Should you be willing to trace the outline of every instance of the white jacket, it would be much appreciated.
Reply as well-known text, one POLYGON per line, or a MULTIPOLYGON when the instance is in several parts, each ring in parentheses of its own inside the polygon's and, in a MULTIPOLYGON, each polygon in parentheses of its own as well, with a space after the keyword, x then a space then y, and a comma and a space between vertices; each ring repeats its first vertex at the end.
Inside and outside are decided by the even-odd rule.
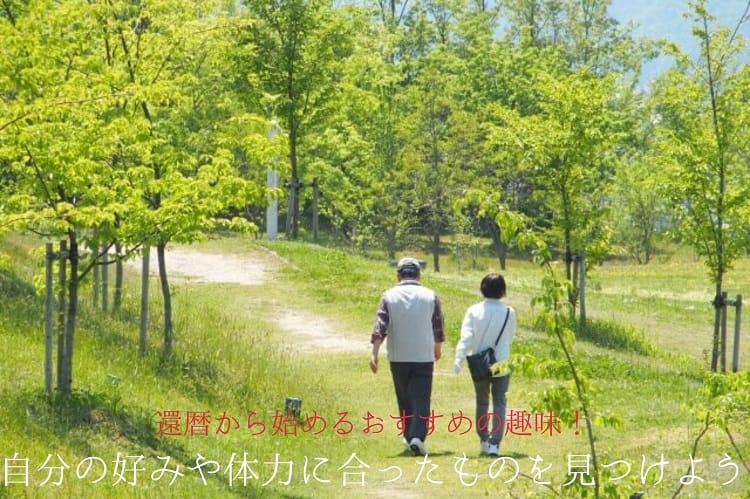
POLYGON ((516 315, 514 309, 500 300, 487 298, 480 302, 474 304, 467 309, 461 326, 461 337, 456 348, 456 363, 460 365, 465 356, 479 352, 493 345, 497 339, 506 317, 509 312, 508 320, 495 350, 495 357, 498 362, 506 360, 510 357, 512 343, 516 328, 516 315))

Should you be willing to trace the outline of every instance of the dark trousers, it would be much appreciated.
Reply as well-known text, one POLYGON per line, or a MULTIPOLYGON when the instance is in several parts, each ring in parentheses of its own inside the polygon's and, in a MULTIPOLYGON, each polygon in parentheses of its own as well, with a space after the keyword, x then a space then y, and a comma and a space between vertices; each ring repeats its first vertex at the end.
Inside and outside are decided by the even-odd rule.
POLYGON ((433 373, 433 362, 420 363, 416 362, 391 362, 390 367, 399 409, 399 417, 404 417, 403 433, 408 442, 415 437, 425 441, 427 434, 427 425, 430 414, 430 407, 433 373))

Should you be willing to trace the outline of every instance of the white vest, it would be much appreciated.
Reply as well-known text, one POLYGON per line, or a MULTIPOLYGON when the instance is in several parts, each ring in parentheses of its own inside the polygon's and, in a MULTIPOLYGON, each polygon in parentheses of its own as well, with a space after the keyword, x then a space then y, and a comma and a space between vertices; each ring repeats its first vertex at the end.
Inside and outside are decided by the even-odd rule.
POLYGON ((434 362, 434 336, 432 324, 432 319, 435 308, 436 297, 433 291, 421 285, 417 281, 405 280, 385 292, 384 296, 389 316, 389 321, 387 331, 387 354, 389 362, 434 362))

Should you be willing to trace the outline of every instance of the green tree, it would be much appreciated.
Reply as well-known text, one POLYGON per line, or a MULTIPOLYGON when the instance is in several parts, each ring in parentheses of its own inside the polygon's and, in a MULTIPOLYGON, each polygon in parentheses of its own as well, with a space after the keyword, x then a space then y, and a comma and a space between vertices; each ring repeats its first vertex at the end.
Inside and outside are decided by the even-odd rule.
POLYGON ((501 267, 505 269, 507 252, 506 236, 513 236, 502 232, 513 229, 497 225, 495 215, 500 205, 506 205, 516 209, 529 208, 522 170, 516 167, 512 156, 494 148, 488 137, 488 131, 493 129, 492 109, 499 105, 521 110, 529 106, 525 103, 535 101, 528 69, 539 64, 539 50, 518 50, 506 41, 496 39, 497 21, 497 7, 470 3, 458 14, 452 50, 465 66, 461 73, 462 87, 459 103, 463 111, 473 117, 472 129, 478 143, 471 153, 476 156, 466 181, 470 189, 485 192, 481 197, 497 200, 494 209, 475 209, 471 206, 463 206, 463 213, 467 217, 467 222, 477 233, 491 238, 492 245, 501 267))
POLYGON ((350 51, 346 24, 327 0, 253 0, 245 3, 252 20, 239 41, 240 45, 248 48, 246 57, 242 58, 241 70, 257 76, 257 86, 267 96, 263 103, 264 111, 277 118, 288 141, 289 167, 289 206, 291 227, 287 227, 287 233, 294 239, 298 238, 300 207, 300 194, 308 167, 301 163, 310 137, 324 129, 330 110, 329 104, 340 80, 339 63, 350 51))
POLYGON ((404 57, 406 42, 404 25, 408 20, 410 0, 399 2, 392 0, 386 9, 385 2, 379 2, 383 24, 374 28, 375 36, 369 38, 377 43, 370 49, 377 59, 377 64, 369 63, 369 67, 378 69, 367 73, 368 81, 363 85, 357 85, 371 96, 371 104, 358 121, 365 130, 364 135, 371 144, 372 156, 372 168, 368 168, 369 179, 366 185, 370 185, 372 195, 370 225, 374 237, 383 240, 389 260, 395 260, 398 247, 411 241, 417 222, 417 214, 410 194, 413 184, 410 179, 409 170, 404 160, 404 152, 407 148, 407 141, 400 126, 409 102, 406 92, 408 87, 407 74, 409 59, 404 57))
POLYGON ((225 99, 221 76, 227 70, 221 49, 226 48, 227 21, 217 6, 195 1, 193 8, 186 8, 185 2, 165 1, 146 9, 146 4, 129 2, 111 3, 98 10, 106 56, 113 80, 111 85, 128 89, 131 95, 115 112, 120 119, 112 121, 112 126, 125 126, 120 133, 133 139, 129 145, 130 161, 124 167, 132 186, 126 199, 133 210, 123 222, 125 234, 133 241, 156 249, 164 312, 164 354, 171 355, 174 337, 170 288, 165 255, 169 243, 189 243, 204 237, 205 233, 219 225, 240 229, 255 230, 245 219, 231 215, 249 204, 265 204, 265 190, 254 182, 243 179, 239 173, 235 147, 238 140, 248 147, 252 137, 257 144, 271 126, 267 121, 242 115, 238 117, 247 127, 242 137, 235 134, 231 99, 225 99))
POLYGON ((554 48, 563 58, 568 67, 575 70, 584 67, 600 75, 614 72, 630 76, 632 82, 636 82, 644 60, 655 56, 653 43, 647 40, 635 40, 632 35, 632 26, 621 26, 619 22, 608 14, 611 0, 499 0, 501 11, 508 23, 505 35, 517 45, 554 48))
POLYGON ((411 93, 416 97, 411 101, 419 103, 403 121, 410 128, 406 133, 412 147, 405 152, 405 160, 410 169, 409 176, 412 182, 411 191, 415 193, 415 199, 424 231, 430 236, 434 270, 440 272, 441 236, 454 225, 452 205, 467 184, 467 175, 477 158, 475 152, 478 146, 478 140, 474 132, 477 127, 471 116, 452 105, 455 90, 450 88, 452 78, 439 73, 437 66, 424 69, 411 93))
POLYGON ((613 241, 617 252, 628 255, 639 263, 648 264, 656 251, 656 244, 659 236, 666 233, 670 226, 670 211, 666 189, 665 171, 658 167, 659 161, 655 156, 654 140, 655 134, 655 124, 654 115, 648 105, 642 104, 634 107, 625 126, 627 137, 618 147, 619 157, 616 163, 616 177, 609 191, 612 201, 611 224, 613 228, 613 241))
POLYGON ((372 2, 376 4, 378 11, 382 23, 390 29, 392 29, 399 26, 404 18, 408 10, 410 0, 372 0, 372 2))
POLYGON ((87 247, 100 248, 100 241, 117 239, 118 229, 116 221, 129 210, 122 202, 125 186, 122 177, 110 169, 104 160, 110 153, 101 133, 102 123, 100 118, 106 111, 108 103, 122 97, 122 92, 104 91, 90 79, 102 68, 100 53, 90 39, 99 29, 92 17, 83 15, 74 3, 39 2, 2 20, 7 59, 2 64, 12 64, 15 71, 2 80, 2 93, 11 119, 3 126, 2 155, 10 160, 9 167, 15 186, 6 204, 7 212, 17 227, 50 238, 66 239, 67 245, 66 259, 70 268, 67 286, 67 309, 58 374, 58 390, 64 394, 71 392, 74 342, 80 284, 100 259, 100 254, 83 251, 87 247))
POLYGON ((457 21, 464 7, 463 1, 424 1, 414 6, 410 12, 409 24, 412 28, 405 43, 410 55, 406 62, 409 84, 406 90, 406 113, 402 122, 402 132, 409 145, 404 157, 413 184, 411 188, 423 231, 429 236, 434 269, 440 272, 441 236, 455 226, 453 203, 468 184, 468 176, 480 158, 478 152, 480 137, 478 124, 473 115, 460 106, 461 96, 467 91, 461 77, 467 72, 464 62, 455 49, 457 34, 457 21))
POLYGON ((600 77, 584 69, 570 75, 554 76, 540 71, 536 76, 535 87, 540 94, 539 113, 523 116, 502 106, 497 107, 490 139, 498 148, 507 149, 517 163, 527 174, 533 196, 543 209, 542 216, 537 217, 537 224, 554 252, 563 256, 566 263, 566 277, 574 283, 570 297, 571 303, 576 304, 578 291, 574 274, 574 257, 581 254, 595 262, 607 254, 611 232, 606 223, 608 205, 605 191, 613 177, 615 145, 620 141, 620 118, 614 97, 615 83, 614 76, 600 77))
MULTIPOLYGON (((749 137, 747 104, 750 100, 750 72, 747 66, 739 62, 743 47, 738 31, 716 26, 703 1, 691 2, 695 23, 694 33, 701 43, 701 56, 694 61, 678 53, 678 66, 663 77, 656 87, 654 93, 661 122, 658 131, 658 149, 661 154, 661 167, 667 171, 668 187, 677 210, 676 214, 681 238, 690 244, 705 261, 711 282, 715 285, 715 322, 712 345, 711 370, 725 369, 725 357, 719 353, 726 346, 720 344, 720 321, 725 278, 735 260, 748 248, 747 229, 748 201, 750 197, 750 171, 744 149, 749 137)), ((739 22, 746 18, 747 9, 739 22)))
POLYGON ((351 55, 340 62, 342 76, 339 93, 334 95, 325 131, 310 139, 310 147, 324 190, 322 210, 340 233, 351 243, 361 245, 364 250, 371 242, 384 246, 390 259, 395 259, 397 249, 412 237, 417 220, 413 192, 413 177, 404 162, 406 138, 400 125, 408 105, 406 75, 407 62, 403 57, 403 30, 399 25, 402 21, 398 12, 382 11, 387 7, 399 8, 396 2, 388 6, 382 4, 373 9, 347 10, 346 17, 355 27, 356 38, 351 55))
POLYGON ((21 228, 54 238, 65 237, 70 274, 63 362, 57 386, 62 393, 70 393, 72 381, 72 360, 80 284, 114 242, 125 246, 124 254, 132 254, 141 244, 160 248, 160 274, 165 302, 165 353, 171 353, 172 333, 170 298, 163 255, 167 242, 191 242, 219 223, 216 217, 231 206, 265 201, 265 193, 259 186, 241 181, 234 173, 234 160, 210 121, 200 120, 201 112, 218 102, 202 98, 203 75, 211 71, 215 78, 223 69, 211 65, 209 43, 215 30, 216 10, 210 18, 192 17, 183 8, 185 2, 163 3, 146 11, 142 5, 131 2, 79 4, 75 2, 37 3, 11 25, 2 23, 11 63, 17 71, 2 80, 3 101, 12 117, 3 127, 2 154, 10 159, 16 188, 6 207, 21 228))
POLYGON ((462 80, 468 72, 457 46, 459 22, 468 4, 459 0, 427 0, 413 3, 404 24, 404 35, 399 46, 398 59, 404 74, 402 100, 403 115, 398 132, 405 144, 400 188, 410 197, 412 208, 418 217, 418 228, 429 237, 434 269, 440 271, 441 238, 443 234, 456 228, 453 206, 454 201, 468 185, 468 174, 478 160, 479 126, 472 113, 462 105, 462 98, 468 94, 468 88, 462 80))
POLYGON ((655 173, 652 161, 647 157, 637 157, 627 158, 625 163, 618 167, 617 181, 612 187, 613 198, 611 203, 618 208, 612 212, 613 242, 627 254, 641 264, 649 264, 656 250, 656 243, 659 233, 666 231, 669 222, 667 205, 663 185, 663 176, 655 173))

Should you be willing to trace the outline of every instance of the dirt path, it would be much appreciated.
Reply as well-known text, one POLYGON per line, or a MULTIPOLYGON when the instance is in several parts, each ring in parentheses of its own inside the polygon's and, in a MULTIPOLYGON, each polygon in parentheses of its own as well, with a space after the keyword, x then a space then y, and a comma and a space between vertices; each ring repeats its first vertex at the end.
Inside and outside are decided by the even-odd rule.
MULTIPOLYGON (((256 286, 264 284, 272 280, 279 269, 286 264, 276 253, 269 251, 256 251, 252 254, 223 253, 203 251, 187 247, 174 247, 166 251, 166 265, 169 277, 192 282, 241 284, 247 286, 256 286)), ((325 350, 366 352, 370 349, 366 341, 356 341, 350 338, 356 336, 354 332, 342 332, 341 327, 331 318, 318 315, 311 311, 285 308, 279 301, 264 309, 265 316, 298 340, 298 349, 305 351, 325 350)), ((150 272, 156 274, 158 268, 155 251, 151 251, 150 272)))
MULTIPOLYGON (((274 268, 242 255, 204 252, 186 247, 168 248, 165 255, 167 272, 170 278, 193 282, 238 284, 251 286, 264 284, 271 278, 274 268)), ((156 252, 151 251, 150 272, 155 275, 158 271, 156 252)))

